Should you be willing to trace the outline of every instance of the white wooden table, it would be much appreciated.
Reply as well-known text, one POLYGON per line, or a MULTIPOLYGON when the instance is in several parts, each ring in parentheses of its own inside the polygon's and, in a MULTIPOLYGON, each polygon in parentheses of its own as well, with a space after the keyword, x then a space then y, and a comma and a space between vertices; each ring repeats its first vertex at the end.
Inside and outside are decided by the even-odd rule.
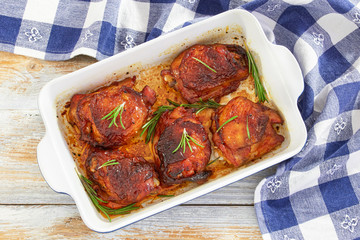
POLYGON ((221 189, 194 200, 110 233, 102 234, 88 229, 82 221, 72 199, 68 196, 54 192, 43 179, 38 167, 36 155, 36 147, 45 133, 45 129, 37 107, 37 100, 38 94, 43 85, 52 79, 77 70, 95 62, 96 60, 83 56, 65 62, 53 62, 40 60, 8 53, 0 52, 0 182, 0 239, 169 239, 261 239, 253 203, 253 191, 262 178, 275 173, 275 167, 268 169, 221 189))

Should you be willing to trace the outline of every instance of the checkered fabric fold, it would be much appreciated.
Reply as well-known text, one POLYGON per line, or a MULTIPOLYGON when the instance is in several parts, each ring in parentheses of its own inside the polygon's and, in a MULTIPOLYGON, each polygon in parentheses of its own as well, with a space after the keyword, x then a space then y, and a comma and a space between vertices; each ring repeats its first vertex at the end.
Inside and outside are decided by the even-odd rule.
POLYGON ((332 0, 326 1, 315 0, 313 1, 296 1, 302 4, 295 5, 288 1, 266 1, 254 8, 246 6, 259 19, 271 38, 278 44, 286 46, 294 55, 299 63, 304 77, 305 89, 298 104, 300 110, 308 131, 307 143, 299 154, 279 166, 275 175, 264 179, 258 186, 255 193, 255 207, 260 228, 265 239, 360 239, 360 111, 360 6, 357 2, 332 0))
POLYGON ((89 55, 101 60, 132 47, 157 37, 162 34, 187 25, 203 18, 217 14, 240 5, 242 1, 234 3, 228 1, 206 0, 97 0, 46 0, 42 1, 36 0, 0 0, 1 5, 0 12, 0 51, 7 51, 47 60, 65 60, 81 54, 89 55))
POLYGON ((279 165, 276 174, 261 181, 255 191, 255 208, 260 228, 264 239, 360 239, 360 74, 360 8, 359 0, 267 0, 242 1, 224 0, 107 0, 49 0, 45 1, 29 0, 0 0, 0 50, 50 60, 64 60, 80 54, 92 56, 100 60, 155 38, 160 35, 230 9, 241 7, 253 13, 259 20, 269 40, 277 44, 287 47, 295 56, 301 68, 304 77, 305 89, 299 100, 298 105, 308 131, 308 141, 300 153, 279 165))

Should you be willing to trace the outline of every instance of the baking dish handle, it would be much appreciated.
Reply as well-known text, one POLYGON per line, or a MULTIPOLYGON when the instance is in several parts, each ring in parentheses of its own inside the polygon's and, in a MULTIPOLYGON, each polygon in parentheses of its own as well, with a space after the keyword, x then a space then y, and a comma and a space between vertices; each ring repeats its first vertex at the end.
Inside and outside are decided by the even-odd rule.
POLYGON ((57 192, 63 193, 67 193, 67 189, 65 181, 65 177, 63 176, 62 167, 56 156, 54 149, 49 138, 46 133, 44 137, 39 143, 37 149, 37 158, 39 167, 42 174, 45 180, 52 189, 57 192))
POLYGON ((285 81, 286 79, 285 84, 289 85, 288 86, 287 89, 288 89, 292 97, 296 99, 300 96, 304 89, 304 82, 302 72, 298 63, 294 56, 286 47, 278 45, 273 45, 275 49, 274 54, 275 52, 277 62, 279 65, 279 69, 281 69, 281 73, 283 74, 285 81), (282 67, 285 66, 287 67, 282 67))

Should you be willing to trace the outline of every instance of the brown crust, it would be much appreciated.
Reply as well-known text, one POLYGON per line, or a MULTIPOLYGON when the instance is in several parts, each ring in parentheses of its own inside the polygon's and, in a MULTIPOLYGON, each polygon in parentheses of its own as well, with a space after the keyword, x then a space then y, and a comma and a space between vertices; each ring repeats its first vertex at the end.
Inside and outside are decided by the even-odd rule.
POLYGON ((189 180, 198 182, 205 180, 211 173, 204 170, 209 161, 211 153, 211 144, 207 134, 204 128, 191 110, 187 110, 180 106, 171 112, 167 112, 161 117, 155 134, 154 143, 155 163, 159 172, 161 183, 164 185, 178 184, 189 180), (187 145, 185 151, 181 148, 174 152, 180 142, 184 128, 188 134, 195 139, 198 144, 204 146, 202 147, 197 145, 190 141, 192 152, 187 145))
MULTIPOLYGON (((248 63, 246 53, 244 49, 237 45, 214 44, 210 45, 205 45, 197 44, 187 49, 178 55, 171 64, 171 74, 174 78, 176 82, 175 87, 189 103, 193 103, 201 100, 216 99, 235 91, 239 86, 241 81, 246 79, 249 75, 248 68, 248 63), (211 70, 195 59, 195 58, 199 59, 216 71, 216 73, 211 70)), ((166 71, 164 71, 162 75, 166 75, 166 71)))
POLYGON ((88 177, 94 184, 93 188, 102 200, 106 201, 106 203, 98 202, 101 204, 113 208, 119 208, 140 201, 150 194, 154 192, 158 189, 158 175, 154 169, 154 165, 148 162, 143 158, 139 156, 134 156, 118 150, 105 150, 97 148, 91 148, 85 161, 85 166, 88 177), (119 164, 104 167, 100 167, 109 160, 114 160, 119 164))
POLYGON ((273 124, 282 124, 283 122, 281 117, 277 112, 258 103, 255 103, 243 97, 238 97, 233 99, 225 106, 217 110, 212 117, 213 121, 212 125, 213 139, 214 144, 220 149, 227 161, 237 167, 242 165, 252 160, 260 157, 278 146, 284 141, 284 137, 276 133, 273 124), (218 130, 226 121, 235 116, 238 116, 234 120, 227 123, 218 131, 218 130))
POLYGON ((76 126, 79 130, 81 134, 80 140, 87 142, 93 146, 99 146, 107 148, 120 146, 125 144, 135 135, 140 131, 142 126, 146 121, 150 109, 156 99, 155 92, 150 88, 146 86, 140 94, 132 88, 135 82, 135 77, 119 82, 116 82, 106 87, 101 88, 94 92, 87 94, 77 94, 72 97, 70 107, 68 118, 70 123, 76 126), (116 120, 116 124, 110 126, 111 120, 103 119, 110 112, 121 104, 124 104, 124 110, 121 115, 123 124, 125 129, 121 125, 119 116, 116 120))

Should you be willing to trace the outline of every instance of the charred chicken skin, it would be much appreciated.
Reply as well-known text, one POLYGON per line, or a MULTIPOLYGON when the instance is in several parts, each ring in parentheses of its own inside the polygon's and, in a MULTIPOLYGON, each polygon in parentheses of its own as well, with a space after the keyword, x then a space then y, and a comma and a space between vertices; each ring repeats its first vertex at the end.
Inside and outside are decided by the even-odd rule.
POLYGON ((258 158, 280 145, 284 141, 284 137, 278 134, 274 129, 273 124, 282 124, 283 122, 282 118, 276 111, 258 103, 255 103, 243 97, 238 97, 233 99, 225 106, 219 109, 214 113, 212 127, 211 129, 213 133, 213 142, 221 151, 227 161, 237 167, 246 163, 251 160, 258 158))
POLYGON ((167 186, 180 183, 187 181, 204 182, 211 173, 211 172, 204 170, 209 161, 211 153, 211 145, 207 134, 204 128, 193 112, 182 107, 178 107, 171 112, 169 111, 163 114, 158 123, 154 138, 154 143, 155 163, 159 173, 161 182, 163 185, 167 186))
POLYGON ((109 86, 104 87, 92 93, 86 94, 77 94, 72 97, 68 116, 69 122, 77 127, 81 134, 80 139, 87 142, 93 146, 100 146, 106 148, 120 146, 125 144, 135 135, 140 131, 142 126, 146 120, 150 109, 156 100, 156 94, 151 88, 147 86, 139 93, 132 88, 135 83, 135 77, 119 82, 114 83, 109 86))
POLYGON ((158 175, 155 170, 153 164, 146 161, 144 158, 124 153, 118 150, 105 150, 97 148, 92 148, 86 159, 85 164, 86 171, 89 179, 94 183, 93 188, 101 199, 107 202, 98 202, 103 205, 115 209, 140 201, 150 194, 157 191, 159 184, 158 175))
POLYGON ((198 44, 189 48, 178 55, 171 64, 170 71, 164 71, 162 74, 165 79, 170 74, 176 82, 175 87, 188 102, 193 103, 201 100, 216 99, 235 91, 239 86, 241 81, 246 79, 249 75, 248 68, 248 62, 246 53, 244 49, 237 45, 214 44, 210 45, 204 45, 198 44))

